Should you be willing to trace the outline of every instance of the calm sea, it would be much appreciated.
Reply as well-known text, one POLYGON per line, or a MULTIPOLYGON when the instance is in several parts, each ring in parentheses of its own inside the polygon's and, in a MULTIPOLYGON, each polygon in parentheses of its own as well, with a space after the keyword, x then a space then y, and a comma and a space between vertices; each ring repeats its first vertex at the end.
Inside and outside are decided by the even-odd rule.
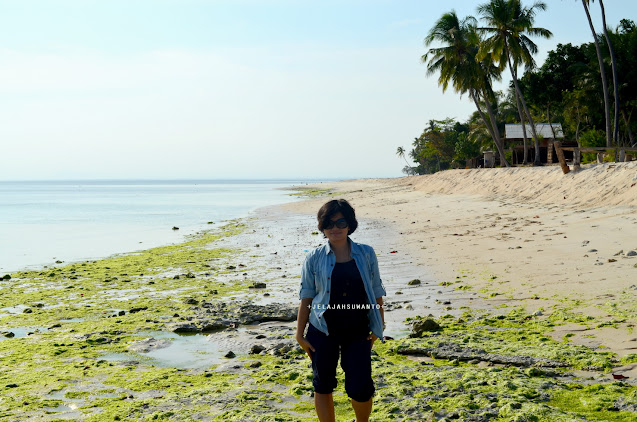
POLYGON ((34 269, 60 261, 69 262, 102 258, 116 253, 129 252, 182 241, 186 235, 221 224, 225 221, 245 216, 259 207, 295 200, 283 187, 310 182, 298 180, 238 181, 67 181, 45 182, 0 182, 0 276, 22 269, 34 269))

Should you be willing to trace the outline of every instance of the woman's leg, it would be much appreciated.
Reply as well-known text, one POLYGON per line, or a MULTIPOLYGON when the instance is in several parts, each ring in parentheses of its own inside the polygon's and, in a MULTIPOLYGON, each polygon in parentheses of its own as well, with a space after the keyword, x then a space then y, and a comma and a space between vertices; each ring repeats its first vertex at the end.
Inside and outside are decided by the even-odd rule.
POLYGON ((364 422, 368 421, 372 408, 372 399, 375 389, 371 372, 371 342, 364 336, 356 336, 358 337, 345 342, 341 346, 341 366, 345 373, 345 389, 351 400, 352 406, 356 415, 356 422, 364 422))
POLYGON ((327 336, 310 324, 306 337, 308 341, 312 344, 316 351, 312 353, 313 382, 316 412, 320 422, 335 422, 335 414, 332 393, 337 384, 336 375, 336 369, 339 357, 339 345, 331 336, 327 336))
POLYGON ((356 416, 356 422, 368 422, 370 414, 371 414, 373 399, 370 398, 367 402, 358 402, 352 398, 351 402, 356 416))
POLYGON ((314 399, 315 403, 315 407, 318 418, 320 422, 335 422, 335 413, 332 393, 327 394, 315 393, 314 399))

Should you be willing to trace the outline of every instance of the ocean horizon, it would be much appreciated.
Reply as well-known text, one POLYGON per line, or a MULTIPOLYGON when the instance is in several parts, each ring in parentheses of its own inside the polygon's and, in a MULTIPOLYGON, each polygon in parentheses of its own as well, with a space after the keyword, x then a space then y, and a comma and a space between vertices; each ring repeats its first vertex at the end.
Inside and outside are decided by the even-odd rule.
POLYGON ((285 187, 326 181, 314 179, 192 179, 157 180, 144 179, 99 179, 95 180, 0 181, 0 276, 21 270, 31 270, 74 262, 99 259, 120 253, 129 253, 154 247, 182 242, 188 236, 203 230, 215 228, 230 220, 245 217, 258 208, 296 200, 285 187))

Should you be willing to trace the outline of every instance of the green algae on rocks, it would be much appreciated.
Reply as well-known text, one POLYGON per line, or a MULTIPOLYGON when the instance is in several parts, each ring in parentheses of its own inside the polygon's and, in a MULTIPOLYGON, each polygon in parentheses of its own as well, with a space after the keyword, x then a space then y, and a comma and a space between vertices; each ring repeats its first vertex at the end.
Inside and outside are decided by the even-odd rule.
POLYGON ((292 189, 298 192, 288 194, 292 196, 304 198, 311 199, 331 196, 336 193, 330 188, 320 189, 322 188, 309 188, 297 186, 292 189))

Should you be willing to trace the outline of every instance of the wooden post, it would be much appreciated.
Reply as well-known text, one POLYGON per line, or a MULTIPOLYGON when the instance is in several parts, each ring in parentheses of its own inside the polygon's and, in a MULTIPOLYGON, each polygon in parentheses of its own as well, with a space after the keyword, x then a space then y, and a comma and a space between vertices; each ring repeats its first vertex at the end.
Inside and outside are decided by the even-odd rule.
POLYGON ((600 152, 598 152, 597 155, 597 160, 598 164, 602 164, 604 161, 604 153, 600 152))
POLYGON ((561 143, 560 141, 556 141, 555 140, 554 145, 556 152, 556 154, 563 172, 565 174, 567 174, 570 170, 569 166, 566 164, 566 160, 565 159, 564 154, 561 148, 561 143))
POLYGON ((625 149, 621 148, 619 152, 619 162, 625 162, 626 160, 626 153, 625 149))
POLYGON ((580 170, 581 158, 581 152, 579 148, 575 148, 573 152, 573 157, 574 155, 573 162, 573 170, 576 171, 580 170))
POLYGON ((562 143, 558 141, 548 140, 547 145, 547 164, 552 164, 553 162, 553 150, 554 144, 557 148, 556 144, 559 142, 560 144, 562 143))

